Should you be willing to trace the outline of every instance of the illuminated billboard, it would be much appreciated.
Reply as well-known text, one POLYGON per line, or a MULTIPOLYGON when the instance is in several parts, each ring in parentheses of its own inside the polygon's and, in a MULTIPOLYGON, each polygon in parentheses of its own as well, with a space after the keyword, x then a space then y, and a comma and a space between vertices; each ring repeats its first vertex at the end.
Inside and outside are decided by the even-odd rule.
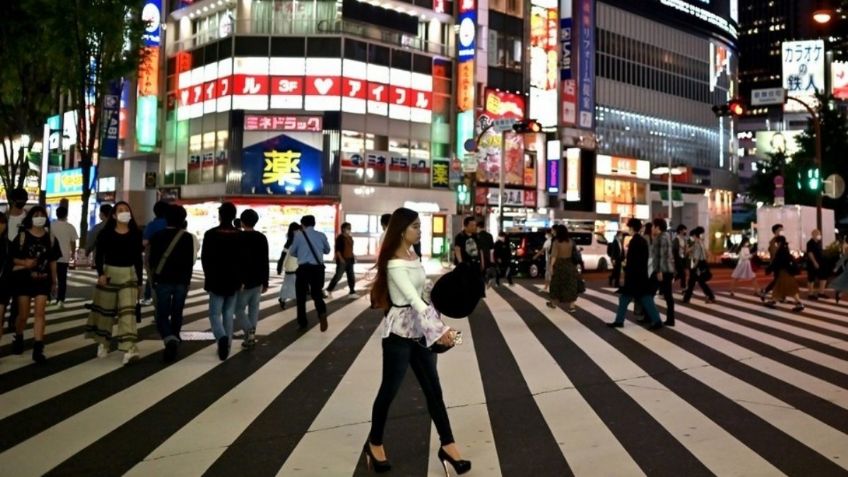
MULTIPOLYGON (((815 93, 824 91, 825 75, 825 48, 823 40, 807 40, 803 41, 795 41, 783 42, 781 46, 782 54, 782 70, 783 84, 789 98, 795 98, 805 103, 812 108, 816 108, 818 103, 815 93)), ((805 108, 796 102, 791 100, 786 102, 785 111, 805 111, 805 108)))
POLYGON ((556 8, 545 8, 535 4, 541 0, 534 0, 534 4, 531 8, 530 33, 530 88, 529 117, 535 119, 544 127, 554 127, 557 123, 557 94, 559 67, 560 69, 558 52, 560 45, 558 34, 559 15, 556 8))

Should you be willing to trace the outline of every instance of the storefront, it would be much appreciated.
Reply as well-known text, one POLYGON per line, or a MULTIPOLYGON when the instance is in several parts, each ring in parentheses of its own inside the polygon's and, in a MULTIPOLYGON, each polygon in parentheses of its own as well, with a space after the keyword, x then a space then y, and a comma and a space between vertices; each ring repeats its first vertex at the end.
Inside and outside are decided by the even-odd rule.
MULTIPOLYGON (((46 191, 46 203, 48 207, 51 220, 56 218, 55 210, 66 201, 68 209, 68 222, 78 227, 81 222, 82 214, 83 173, 81 168, 48 173, 46 191)), ((95 187, 97 172, 96 168, 91 168, 90 187, 91 192, 88 205, 88 219, 89 229, 96 223, 98 216, 95 187)))
POLYGON ((616 222, 620 224, 632 217, 644 220, 650 220, 649 182, 650 178, 650 165, 648 161, 604 155, 598 155, 596 159, 595 194, 595 211, 599 217, 604 216, 610 217, 610 220, 602 220, 605 229, 617 229, 617 226, 606 222, 616 222))
POLYGON ((433 257, 440 256, 452 240, 449 224, 449 218, 455 211, 455 194, 450 190, 418 189, 342 185, 341 190, 342 202, 341 221, 351 223, 354 242, 354 252, 356 256, 371 259, 376 257, 379 239, 382 232, 380 221, 381 215, 392 212, 399 207, 406 207, 420 213, 422 235, 421 244, 423 257, 433 257))

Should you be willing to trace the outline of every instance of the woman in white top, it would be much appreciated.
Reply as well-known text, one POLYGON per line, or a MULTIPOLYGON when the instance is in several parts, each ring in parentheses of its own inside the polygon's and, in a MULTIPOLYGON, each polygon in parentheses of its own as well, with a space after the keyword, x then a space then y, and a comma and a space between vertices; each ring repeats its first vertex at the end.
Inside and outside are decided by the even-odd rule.
POLYGON ((750 240, 746 237, 741 242, 737 265, 731 275, 732 281, 730 296, 734 296, 738 281, 751 281, 753 286, 755 295, 759 289, 757 281, 757 276, 753 269, 751 262, 752 256, 750 249, 750 240))
POLYGON ((454 441, 438 377, 436 355, 428 348, 433 345, 453 346, 456 333, 443 323, 438 312, 425 301, 425 289, 426 275, 422 265, 411 247, 421 239, 420 221, 417 212, 401 207, 392 214, 378 258, 376 276, 371 293, 372 307, 384 310, 382 338, 383 360, 382 382, 372 410, 372 426, 363 450, 369 467, 379 473, 391 470, 383 444, 383 435, 390 405, 403 381, 407 369, 411 367, 424 393, 430 414, 439 434, 441 445, 438 455, 446 470, 449 463, 460 474, 470 471, 471 463, 462 459, 454 441))
POLYGON ((295 287, 296 273, 298 266, 298 262, 296 257, 288 253, 289 248, 293 242, 295 235, 300 232, 302 228, 299 223, 294 222, 289 225, 286 240, 283 251, 277 265, 277 271, 278 275, 285 273, 278 297, 278 302, 282 310, 285 310, 287 301, 296 299, 295 287))

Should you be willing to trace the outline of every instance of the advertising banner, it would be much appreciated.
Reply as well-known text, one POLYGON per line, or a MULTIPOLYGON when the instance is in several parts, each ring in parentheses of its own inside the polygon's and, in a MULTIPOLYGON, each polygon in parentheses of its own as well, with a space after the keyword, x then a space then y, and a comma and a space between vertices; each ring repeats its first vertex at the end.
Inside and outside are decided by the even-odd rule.
POLYGON ((558 121, 562 127, 575 127, 577 123, 577 95, 576 72, 576 60, 573 55, 574 49, 574 28, 572 16, 572 0, 560 0, 559 34, 560 46, 559 60, 560 70, 560 86, 561 116, 558 121))
POLYGON ((595 111, 595 0, 574 0, 577 23, 578 79, 577 83, 578 89, 578 127, 582 129, 593 130, 595 121, 594 115, 595 111))
POLYGON ((559 16, 557 8, 546 8, 535 4, 531 7, 530 48, 530 74, 529 117, 535 119, 544 127, 555 127, 557 123, 558 100, 557 95, 559 72, 559 58, 560 40, 558 36, 559 16))
MULTIPOLYGON (((82 195, 83 189, 83 173, 81 168, 77 168, 56 172, 47 173, 46 198, 67 197, 73 197, 82 195)), ((94 190, 96 181, 96 168, 91 168, 90 175, 90 190, 94 190)))
POLYGON ((431 186, 434 188, 448 189, 450 186, 450 169, 451 165, 449 160, 435 159, 432 161, 431 176, 431 186))
POLYGON ((555 194, 559 192, 560 184, 560 160, 556 159, 547 159, 546 180, 546 184, 548 193, 555 194))
POLYGON ((152 151, 157 145, 158 119, 159 69, 160 62, 159 53, 162 31, 161 23, 162 13, 162 0, 146 0, 142 9, 142 20, 145 24, 142 40, 143 46, 141 54, 141 59, 137 72, 137 91, 136 140, 141 151, 152 151))
MULTIPOLYGON (((524 118, 525 99, 523 95, 488 89, 485 92, 484 110, 477 120, 477 133, 481 134, 478 146, 479 156, 478 155, 477 181, 491 183, 499 183, 501 161, 501 154, 506 148, 502 141, 502 134, 493 128, 485 129, 491 124, 500 120, 520 120, 524 118)), ((523 180, 523 142, 518 158, 513 157, 511 162, 505 168, 507 183, 522 184, 523 180), (512 174, 510 177, 510 167, 512 167, 512 174), (509 182, 511 177, 513 182, 509 182)), ((516 137, 516 135, 507 131, 504 136, 516 137)), ((519 135, 517 140, 522 140, 519 135)))
MULTIPOLYGON (((791 41, 782 43, 782 64, 783 84, 790 98, 796 98, 802 101, 812 108, 816 108, 818 103, 815 97, 816 92, 823 92, 825 80, 825 48, 823 40, 806 40, 804 41, 791 41)), ((799 103, 789 100, 785 107, 785 111, 799 112, 805 110, 799 103)))
POLYGON ((837 99, 844 100, 848 100, 848 63, 843 62, 833 61, 831 64, 831 87, 833 96, 837 99))
POLYGON ((320 194, 322 190, 322 151, 285 134, 277 136, 244 149, 243 160, 242 192, 250 194, 289 195, 301 195, 320 194))
POLYGON ((103 132, 100 152, 100 156, 106 158, 117 158, 120 126, 120 98, 122 87, 122 81, 110 81, 108 93, 103 96, 103 132))

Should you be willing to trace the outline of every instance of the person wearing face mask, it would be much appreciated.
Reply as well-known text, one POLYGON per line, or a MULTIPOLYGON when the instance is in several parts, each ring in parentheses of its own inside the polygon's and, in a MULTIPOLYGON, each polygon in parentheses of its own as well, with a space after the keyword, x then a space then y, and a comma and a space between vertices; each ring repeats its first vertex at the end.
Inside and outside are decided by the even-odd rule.
POLYGON ((99 235, 95 256, 95 264, 98 275, 98 279, 93 298, 93 302, 86 327, 86 336, 98 342, 97 358, 103 358, 108 355, 112 339, 118 340, 118 349, 124 352, 123 365, 139 360, 139 354, 136 344, 138 340, 136 317, 136 307, 143 283, 143 242, 142 234, 134 219, 130 205, 125 202, 118 202, 114 207, 112 217, 99 235), (113 336, 113 323, 116 331, 113 336))
MULTIPOLYGON (((782 235, 783 228, 782 224, 776 224, 772 226, 773 236, 769 243, 768 250, 770 258, 773 261, 778 249, 777 239, 782 235)), ((765 289, 761 290, 759 294, 761 301, 765 302, 767 296, 775 287, 777 281, 777 277, 776 273, 774 277, 770 282, 765 289)))
POLYGON ((806 265, 808 276, 809 294, 807 299, 815 301, 819 299, 823 292, 831 271, 826 269, 825 265, 822 242, 822 235, 820 230, 816 229, 811 232, 811 238, 808 242, 806 248, 806 265))
POLYGON ((40 206, 35 206, 29 211, 21 224, 21 230, 11 244, 13 294, 16 298, 18 309, 15 338, 13 344, 13 354, 23 354, 23 334, 30 312, 30 307, 34 302, 34 338, 32 359, 38 363, 47 361, 44 354, 45 310, 51 292, 55 293, 58 287, 57 274, 57 261, 61 256, 59 245, 46 228, 48 223, 46 210, 40 206))

